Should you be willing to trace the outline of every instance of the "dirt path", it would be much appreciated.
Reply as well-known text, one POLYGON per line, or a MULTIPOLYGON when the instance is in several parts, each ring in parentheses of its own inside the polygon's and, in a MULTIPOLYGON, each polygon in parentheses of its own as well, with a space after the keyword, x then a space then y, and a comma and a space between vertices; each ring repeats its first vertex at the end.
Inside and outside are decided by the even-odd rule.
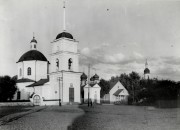
POLYGON ((42 130, 80 130, 136 130, 178 130, 180 127, 180 109, 157 109, 149 107, 125 106, 107 106, 99 105, 89 108, 85 105, 81 106, 64 106, 60 107, 58 106, 48 107, 42 111, 33 113, 25 116, 14 121, 8 123, 0 127, 0 130, 42 130))

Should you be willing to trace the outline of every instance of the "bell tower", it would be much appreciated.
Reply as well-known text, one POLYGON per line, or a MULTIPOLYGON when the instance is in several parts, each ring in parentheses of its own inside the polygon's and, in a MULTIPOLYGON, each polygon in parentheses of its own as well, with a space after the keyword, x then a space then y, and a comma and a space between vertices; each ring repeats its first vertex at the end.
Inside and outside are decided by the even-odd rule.
POLYGON ((50 57, 51 55, 51 66, 50 81, 53 88, 54 86, 54 91, 56 91, 58 92, 55 98, 58 99, 58 97, 61 101, 63 105, 64 104, 76 102, 80 103, 80 77, 81 73, 79 71, 79 54, 77 49, 78 43, 79 42, 75 40, 71 34, 66 31, 65 22, 65 3, 64 1, 63 8, 64 19, 63 22, 63 32, 58 34, 55 39, 51 43, 51 48, 52 46, 50 57))
POLYGON ((144 72, 144 77, 145 79, 149 79, 150 77, 150 71, 148 67, 148 63, 146 58, 146 60, 144 72))

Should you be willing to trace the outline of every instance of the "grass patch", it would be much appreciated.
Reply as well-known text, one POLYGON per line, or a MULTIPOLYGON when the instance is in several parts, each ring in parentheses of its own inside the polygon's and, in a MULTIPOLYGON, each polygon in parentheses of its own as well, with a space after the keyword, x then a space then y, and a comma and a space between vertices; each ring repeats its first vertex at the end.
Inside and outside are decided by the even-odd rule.
POLYGON ((32 107, 28 106, 29 107, 25 106, 0 106, 0 118, 1 118, 8 115, 21 112, 24 112, 28 111, 32 109, 32 107))

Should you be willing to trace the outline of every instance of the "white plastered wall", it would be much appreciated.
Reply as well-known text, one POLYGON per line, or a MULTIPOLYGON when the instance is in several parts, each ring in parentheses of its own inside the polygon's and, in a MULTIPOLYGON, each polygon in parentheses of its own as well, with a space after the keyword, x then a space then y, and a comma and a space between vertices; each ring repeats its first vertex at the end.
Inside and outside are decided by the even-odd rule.
POLYGON ((93 87, 89 87, 89 91, 88 89, 88 85, 87 84, 84 88, 84 101, 87 101, 88 97, 88 90, 89 92, 89 97, 94 103, 95 101, 95 99, 97 103, 100 103, 100 93, 101 87, 97 84, 96 83, 93 87), (95 98, 96 96, 96 99, 95 98))
MULTIPOLYGON (((33 83, 34 82, 25 82, 23 83, 17 83, 17 87, 20 92, 20 100, 29 100, 29 96, 32 94, 33 90, 33 88, 31 87, 25 87, 27 86, 33 83)), ((17 93, 14 97, 15 101, 17 98, 17 93)))
POLYGON ((74 102, 76 102, 80 103, 80 75, 81 75, 80 73, 66 72, 62 72, 57 74, 51 75, 50 76, 51 92, 52 92, 51 96, 51 98, 57 98, 56 99, 58 98, 59 100, 59 88, 60 90, 60 96, 63 103, 69 103, 69 88, 72 87, 74 88, 74 102), (57 91, 56 95, 55 92, 55 91, 57 91), (53 94, 55 96, 53 97, 52 96, 53 94), (60 80, 59 82, 59 78, 60 76, 60 80))
POLYGON ((77 46, 78 42, 76 41, 64 38, 62 38, 53 42, 52 43, 52 53, 57 53, 59 51, 65 51, 77 53, 77 46))
POLYGON ((32 80, 37 81, 41 79, 46 79, 47 77, 47 72, 48 62, 46 61, 42 61, 30 60, 32 61, 27 61, 19 62, 18 65, 18 79, 27 78, 32 80), (32 68, 31 69, 31 75, 28 75, 27 70, 28 72, 28 67, 32 68), (22 71, 22 75, 20 77, 20 67, 22 71))

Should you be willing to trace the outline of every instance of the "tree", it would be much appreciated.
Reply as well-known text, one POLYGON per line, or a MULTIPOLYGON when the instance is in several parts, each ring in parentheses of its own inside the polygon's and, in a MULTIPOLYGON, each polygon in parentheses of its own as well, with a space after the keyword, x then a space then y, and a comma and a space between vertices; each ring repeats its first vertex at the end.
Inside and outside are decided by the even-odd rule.
POLYGON ((16 78, 12 78, 8 76, 0 76, 0 101, 5 101, 9 100, 7 99, 12 100, 13 97, 17 89, 16 82, 16 78))
POLYGON ((148 104, 152 104, 159 100, 178 100, 178 96, 180 91, 180 86, 176 82, 169 80, 164 80, 152 79, 146 80, 142 79, 140 82, 140 83, 143 88, 140 92, 139 90, 138 96, 139 100, 143 101, 142 103, 148 104))
POLYGON ((110 89, 110 85, 109 82, 103 79, 101 79, 99 83, 99 86, 101 86, 100 97, 102 97, 106 94, 108 94, 110 89))
POLYGON ((131 83, 129 75, 125 73, 124 73, 120 75, 119 80, 125 88, 129 91, 131 91, 131 83))

